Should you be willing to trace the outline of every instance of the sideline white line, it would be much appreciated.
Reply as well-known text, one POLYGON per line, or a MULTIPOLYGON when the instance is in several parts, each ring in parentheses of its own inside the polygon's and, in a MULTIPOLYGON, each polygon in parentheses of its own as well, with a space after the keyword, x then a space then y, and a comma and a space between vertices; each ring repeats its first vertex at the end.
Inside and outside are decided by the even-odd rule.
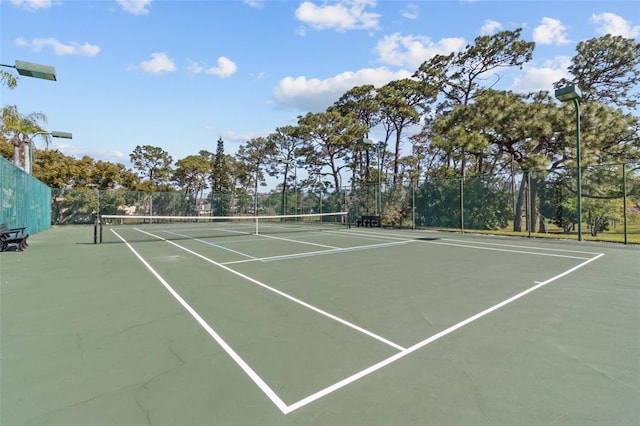
POLYGON ((110 230, 121 240, 126 244, 126 245, 145 266, 167 290, 187 311, 198 323, 223 349, 265 394, 282 412, 286 414, 288 407, 284 402, 262 379, 222 338, 204 320, 151 266, 131 245, 114 230, 110 230))
POLYGON ((287 406, 285 414, 292 412, 313 402, 366 376, 410 354, 483 317, 513 302, 538 289, 571 273, 597 259, 605 255, 599 252, 595 257, 591 258, 568 270, 536 285, 501 302, 462 321, 402 351, 359 372, 292 404, 287 406))
POLYGON ((133 228, 138 231, 168 243, 225 270, 242 278, 254 284, 264 288, 287 299, 307 308, 319 314, 331 319, 383 343, 400 351, 404 350, 405 348, 372 332, 323 310, 279 290, 269 286, 253 278, 234 270, 203 255, 164 238, 142 230, 138 228, 133 228))

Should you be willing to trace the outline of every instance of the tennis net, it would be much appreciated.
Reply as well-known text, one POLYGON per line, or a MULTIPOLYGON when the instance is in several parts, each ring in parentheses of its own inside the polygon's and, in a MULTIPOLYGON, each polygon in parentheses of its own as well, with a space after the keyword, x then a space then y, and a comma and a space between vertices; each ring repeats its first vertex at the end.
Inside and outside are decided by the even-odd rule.
POLYGON ((291 232, 305 232, 331 230, 350 227, 347 212, 311 214, 263 216, 155 216, 133 215, 104 215, 98 216, 94 224, 94 243, 151 241, 158 240, 200 239, 213 238, 231 238, 243 235, 273 234, 291 232))

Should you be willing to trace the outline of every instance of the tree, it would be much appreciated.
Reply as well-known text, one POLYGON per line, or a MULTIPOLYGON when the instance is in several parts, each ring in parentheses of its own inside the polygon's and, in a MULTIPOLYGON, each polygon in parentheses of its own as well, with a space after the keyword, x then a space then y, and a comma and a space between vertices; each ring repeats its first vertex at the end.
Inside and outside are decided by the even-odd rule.
POLYGON ((293 126, 278 127, 275 132, 269 135, 268 139, 274 144, 274 148, 279 155, 273 158, 273 168, 277 170, 282 168, 283 172, 283 182, 281 188, 281 213, 285 215, 286 209, 286 197, 288 186, 291 180, 294 184, 297 177, 297 169, 299 162, 299 151, 302 144, 302 140, 300 136, 300 128, 293 126))
MULTIPOLYGON (((458 105, 469 105, 477 95, 482 87, 490 88, 501 79, 500 74, 490 74, 503 68, 518 67, 531 60, 535 43, 521 40, 522 28, 511 31, 502 31, 490 36, 481 36, 476 38, 474 45, 467 45, 463 51, 446 55, 437 55, 422 64, 414 75, 431 91, 436 89, 440 95, 441 102, 436 106, 436 115, 445 114, 458 105), (489 76, 493 77, 493 82, 485 83, 489 76)), ((467 164, 467 153, 464 146, 457 146, 459 153, 461 174, 465 176, 467 164)), ((452 145, 451 150, 455 148, 456 140, 451 140, 452 145)))
POLYGON ((361 126, 352 112, 344 116, 336 107, 330 107, 325 113, 310 113, 298 119, 301 135, 305 143, 300 152, 305 158, 305 163, 319 170, 329 167, 335 189, 342 186, 341 170, 348 166, 353 152, 356 139, 361 138, 366 129, 361 126))
POLYGON ((233 157, 224 153, 224 141, 220 137, 217 142, 216 152, 213 161, 213 166, 210 177, 211 187, 211 195, 212 213, 217 216, 230 214, 231 202, 230 196, 234 191, 234 178, 235 174, 233 165, 235 161, 233 157))
POLYGON ((167 187, 171 172, 172 157, 165 151, 161 148, 148 145, 140 146, 138 145, 130 155, 130 158, 135 169, 138 170, 142 177, 148 179, 143 183, 144 189, 153 191, 158 189, 167 187))
MULTIPOLYGON (((634 40, 608 34, 599 38, 595 38, 577 43, 577 53, 573 58, 568 70, 573 77, 573 81, 581 90, 584 104, 593 102, 615 106, 619 108, 634 109, 638 104, 640 96, 640 43, 634 40)), ((570 83, 567 79, 563 79, 553 85, 557 88, 562 87, 570 83)))
POLYGON ((176 168, 173 174, 173 179, 184 192, 193 199, 191 214, 198 214, 199 210, 198 205, 207 186, 207 179, 209 178, 211 170, 211 163, 208 157, 210 153, 201 150, 199 155, 191 155, 176 161, 176 168))
POLYGON ((29 151, 31 139, 36 133, 44 132, 39 123, 41 122, 46 123, 46 116, 41 113, 33 113, 26 115, 19 113, 16 106, 7 106, 2 108, 2 135, 5 140, 9 141, 13 147, 13 162, 16 166, 24 169, 28 162, 29 151), (21 151, 24 151, 24 157, 20 156, 21 151))
POLYGON ((93 164, 90 178, 92 186, 93 186, 100 190, 115 189, 121 187, 129 188, 131 183, 136 180, 137 176, 120 163, 112 163, 107 161, 99 160, 93 164))
POLYGON ((236 155, 237 160, 244 165, 239 176, 246 192, 252 186, 254 195, 253 204, 253 214, 258 215, 258 185, 266 185, 265 181, 264 168, 272 163, 272 159, 277 153, 274 143, 268 139, 263 137, 260 137, 249 140, 245 145, 241 145, 236 155))
MULTIPOLYGON (((395 141, 393 153, 393 182, 394 184, 398 181, 399 163, 401 152, 401 144, 403 132, 407 126, 418 124, 421 116, 427 113, 429 108, 427 102, 435 99, 435 92, 426 93, 425 86, 422 82, 411 79, 402 79, 400 80, 392 81, 378 90, 377 97, 377 101, 380 106, 381 122, 386 130, 385 147, 389 141, 389 137, 395 133, 395 141)), ((384 152, 381 152, 382 156, 380 160, 384 165, 384 152)))
POLYGON ((0 70, 0 81, 2 85, 7 87, 10 89, 14 89, 17 85, 17 78, 11 73, 4 70, 0 70))

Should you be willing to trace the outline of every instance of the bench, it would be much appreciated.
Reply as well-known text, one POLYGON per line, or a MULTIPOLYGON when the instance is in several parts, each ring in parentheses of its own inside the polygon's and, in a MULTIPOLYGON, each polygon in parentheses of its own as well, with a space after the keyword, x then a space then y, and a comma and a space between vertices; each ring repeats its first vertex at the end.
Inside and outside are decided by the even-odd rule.
POLYGON ((15 246, 16 251, 22 251, 28 246, 27 239, 29 235, 25 233, 26 227, 14 228, 10 228, 5 224, 0 224, 0 252, 8 250, 11 245, 15 246))
POLYGON ((358 221, 357 219, 357 227, 381 227, 381 223, 380 216, 378 215, 362 215, 358 221))

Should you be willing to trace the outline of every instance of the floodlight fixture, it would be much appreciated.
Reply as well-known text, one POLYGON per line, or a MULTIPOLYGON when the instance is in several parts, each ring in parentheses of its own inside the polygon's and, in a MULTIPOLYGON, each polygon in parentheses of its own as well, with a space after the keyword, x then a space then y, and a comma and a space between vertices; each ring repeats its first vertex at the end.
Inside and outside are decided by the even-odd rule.
POLYGON ((53 81, 56 81, 56 73, 54 67, 49 66, 45 65, 16 60, 14 65, 0 64, 0 66, 6 67, 13 68, 17 70, 18 74, 25 76, 42 79, 53 81))
POLYGON ((555 97, 562 102, 566 102, 575 100, 580 101, 582 97, 581 90, 577 86, 572 84, 555 90, 555 97))
POLYGON ((38 135, 42 135, 49 136, 56 138, 72 139, 72 132, 56 131, 41 131, 33 134, 29 140, 28 144, 25 149, 28 149, 28 156, 25 152, 25 170, 28 174, 32 174, 32 159, 33 153, 32 142, 34 137, 38 135))

